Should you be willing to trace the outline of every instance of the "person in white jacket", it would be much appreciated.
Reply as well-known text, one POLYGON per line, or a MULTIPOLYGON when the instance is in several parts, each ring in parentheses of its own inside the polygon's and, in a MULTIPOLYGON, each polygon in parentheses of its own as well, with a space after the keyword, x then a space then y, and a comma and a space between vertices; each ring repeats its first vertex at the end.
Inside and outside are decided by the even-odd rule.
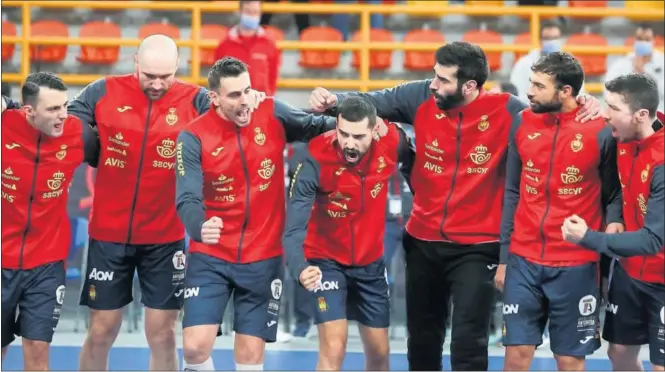
MULTIPOLYGON (((544 54, 560 51, 563 43, 562 36, 562 28, 558 23, 543 23, 540 34, 541 48, 532 51, 518 60, 513 67, 510 77, 510 81, 517 89, 519 98, 526 103, 528 103, 527 92, 530 86, 529 77, 531 73, 531 66, 544 54)), ((579 93, 584 93, 584 85, 579 93)))
POLYGON ((660 102, 659 109, 662 112, 664 108, 665 88, 664 76, 665 62, 665 55, 654 48, 654 32, 651 26, 645 25, 641 25, 636 29, 635 36, 634 51, 618 59, 612 63, 605 76, 605 82, 612 80, 622 75, 633 73, 644 73, 654 78, 658 85, 659 98, 660 102))

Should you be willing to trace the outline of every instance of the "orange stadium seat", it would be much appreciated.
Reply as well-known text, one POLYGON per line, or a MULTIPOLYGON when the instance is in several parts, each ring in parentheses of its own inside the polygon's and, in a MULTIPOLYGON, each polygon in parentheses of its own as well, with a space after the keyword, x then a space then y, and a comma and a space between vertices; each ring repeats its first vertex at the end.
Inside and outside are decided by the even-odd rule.
POLYGON ((465 5, 473 6, 474 5, 479 6, 477 5, 484 6, 504 6, 505 3, 504 0, 465 0, 465 5))
MULTIPOLYGON (((201 26, 201 39, 205 41, 214 41, 218 43, 225 39, 228 31, 228 29, 226 26, 211 24, 206 24, 201 26)), ((200 62, 202 66, 212 66, 216 62, 214 54, 215 54, 216 47, 208 48, 200 48, 200 62)))
MULTIPOLYGON (((654 39, 654 44, 656 48, 660 48, 661 49, 665 48, 665 39, 661 36, 656 35, 654 39)), ((625 46, 627 46, 631 47, 634 45, 635 39, 633 36, 629 37, 625 40, 625 46)))
POLYGON ((172 24, 165 22, 154 22, 145 24, 139 28, 138 39, 143 39, 151 35, 157 34, 161 34, 169 37, 175 40, 180 39, 180 29, 176 26, 172 24))
MULTIPOLYGON (((463 35, 462 40, 474 44, 503 44, 503 39, 501 34, 497 32, 489 30, 470 30, 463 35)), ((502 52, 486 53, 490 71, 498 71, 501 67, 501 62, 502 52)))
MULTIPOLYGON (((81 46, 80 54, 76 59, 83 64, 104 65, 111 65, 117 62, 119 58, 120 46, 81 46)), ((108 20, 104 21, 91 21, 84 24, 80 30, 80 38, 122 38, 121 30, 118 25, 108 20)))
MULTIPOLYGON (((50 63, 61 63, 65 58, 67 53, 68 45, 65 44, 61 45, 31 45, 30 48, 31 60, 34 61, 50 63)), ((42 20, 33 22, 31 26, 31 35, 35 36, 52 37, 69 37, 69 31, 67 25, 57 20, 42 20)))
MULTIPOLYGON (((434 64, 434 60, 431 52, 406 51, 404 57, 404 69, 412 71, 428 71, 432 70, 434 64)), ((405 36, 403 42, 406 43, 438 43, 442 45, 445 43, 445 36, 438 31, 424 28, 409 31, 405 36)))
MULTIPOLYGON (((3 37, 12 37, 17 36, 17 29, 15 24, 10 21, 6 20, 2 20, 2 29, 1 29, 3 37)), ((8 44, 2 43, 1 61, 7 61, 12 59, 15 51, 16 45, 14 44, 8 44)))
MULTIPOLYGON (((607 62, 607 55, 599 54, 601 55, 590 55, 586 54, 576 56, 582 65, 586 76, 600 76, 605 74, 607 62)), ((567 45, 586 46, 595 46, 600 47, 609 45, 607 39, 602 36, 601 35, 589 32, 585 32, 574 34, 569 36, 566 42, 567 45)))
MULTIPOLYGON (((513 44, 518 45, 531 45, 531 36, 530 32, 526 32, 517 35, 513 42, 513 44)), ((527 53, 516 52, 514 53, 515 57, 514 62, 515 63, 521 58, 527 54, 527 53)))
MULTIPOLYGON (((299 65, 304 68, 317 69, 331 69, 335 68, 339 65, 341 52, 337 51, 316 51, 312 50, 308 51, 304 50, 300 52, 299 65)), ((343 36, 341 32, 334 28, 327 26, 312 26, 303 30, 300 36, 300 41, 307 42, 343 42, 343 36)))
POLYGON ((279 28, 273 26, 267 25, 262 25, 261 27, 265 30, 266 34, 276 42, 285 40, 285 36, 283 31, 279 28))
POLYGON ((570 7, 583 8, 603 8, 607 7, 607 0, 569 0, 568 3, 570 7))
MULTIPOLYGON (((385 70, 390 68, 392 63, 392 51, 375 51, 370 53, 370 69, 377 70, 385 70)), ((370 40, 376 42, 393 42, 394 40, 393 34, 389 30, 374 28, 370 30, 370 40)), ((353 51, 351 67, 359 68, 360 64, 360 56, 359 51, 353 51)), ((352 37, 352 41, 357 42, 361 41, 361 31, 356 31, 352 37)))

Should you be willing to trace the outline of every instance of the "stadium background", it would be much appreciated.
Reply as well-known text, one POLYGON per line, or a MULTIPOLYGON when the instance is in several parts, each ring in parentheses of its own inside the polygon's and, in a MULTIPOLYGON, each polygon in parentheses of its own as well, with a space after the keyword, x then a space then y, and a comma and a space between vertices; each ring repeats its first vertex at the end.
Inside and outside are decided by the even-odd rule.
MULTIPOLYGON (((516 1, 383 1, 382 5, 344 4, 313 0, 308 4, 277 3, 264 4, 263 13, 275 13, 269 30, 283 51, 277 97, 304 109, 310 90, 317 86, 340 90, 370 90, 392 86, 401 81, 431 76, 432 52, 445 41, 467 40, 481 45, 488 55, 492 72, 490 85, 507 80, 516 57, 539 47, 539 30, 542 20, 557 18, 563 21, 567 42, 564 48, 579 56, 587 74, 586 91, 600 97, 602 93, 602 79, 607 67, 616 57, 631 52, 630 39, 637 22, 649 22, 661 38, 657 44, 662 52, 663 18, 664 1, 559 1, 556 7, 517 6, 516 1), (330 14, 335 12, 351 14, 351 30, 356 31, 350 43, 339 40, 329 32, 330 14), (291 13, 308 13, 313 31, 298 33, 291 13), (384 14, 384 30, 370 30, 370 16, 384 14)), ((153 33, 164 33, 180 41, 180 77, 205 85, 206 70, 212 62, 212 52, 227 28, 236 23, 237 1, 132 1, 86 2, 83 9, 81 1, 2 1, 2 82, 12 85, 12 98, 19 99, 19 83, 31 71, 53 71, 59 73, 70 87, 70 98, 74 97, 84 85, 103 75, 133 72, 133 54, 139 39, 153 33)), ((87 222, 95 171, 81 166, 70 190, 69 209, 74 233, 69 261, 66 301, 51 353, 52 369, 75 369, 85 330, 87 309, 77 307, 81 266, 87 243, 87 222)), ((148 353, 143 331, 138 291, 134 303, 127 308, 124 326, 111 356, 111 369, 142 369, 147 367, 148 353)), ((315 368, 316 335, 283 344, 270 345, 265 369, 301 370, 315 368)), ((392 337, 393 369, 406 369, 403 274, 395 269, 392 290, 394 303, 392 337)), ((232 369, 231 336, 218 338, 215 361, 217 368, 232 369)), ((352 330, 345 369, 363 369, 359 338, 352 330)), ((538 350, 532 369, 555 369, 549 350, 538 350)), ((20 351, 13 346, 2 369, 19 369, 22 365, 20 351)), ((608 370, 609 365, 603 348, 588 365, 589 370, 608 370)), ((492 347, 491 369, 501 369, 503 349, 492 347)), ((291 322, 287 292, 285 299, 282 326, 285 331, 291 322)), ((398 254, 394 266, 399 267, 402 259, 398 254)))

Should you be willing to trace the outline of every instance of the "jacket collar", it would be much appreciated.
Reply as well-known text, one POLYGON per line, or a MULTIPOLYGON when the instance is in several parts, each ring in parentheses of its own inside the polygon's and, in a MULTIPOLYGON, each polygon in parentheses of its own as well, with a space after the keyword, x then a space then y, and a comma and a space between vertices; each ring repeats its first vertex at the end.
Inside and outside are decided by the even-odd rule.
MULTIPOLYGON (((234 26, 228 31, 227 36, 230 39, 236 41, 240 41, 243 37, 240 33, 239 26, 237 25, 235 26, 234 26)), ((257 29, 255 36, 259 36, 261 37, 265 36, 266 32, 264 28, 260 26, 257 29)))

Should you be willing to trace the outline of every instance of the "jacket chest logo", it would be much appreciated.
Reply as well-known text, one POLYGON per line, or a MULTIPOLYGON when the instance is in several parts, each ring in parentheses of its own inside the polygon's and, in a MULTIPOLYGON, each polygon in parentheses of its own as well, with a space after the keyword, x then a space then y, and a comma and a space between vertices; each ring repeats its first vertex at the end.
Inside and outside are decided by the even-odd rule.
POLYGON ((627 152, 626 149, 623 148, 619 150, 619 155, 626 155, 627 152))
POLYGON ((490 128, 490 124, 488 120, 488 116, 487 115, 483 115, 482 117, 481 115, 481 120, 478 125, 478 131, 479 129, 482 133, 483 132, 490 128))
POLYGON ((162 158, 169 159, 174 157, 176 153, 175 148, 175 141, 172 140, 168 138, 165 138, 161 143, 161 144, 156 147, 157 152, 162 158))
POLYGON ((644 193, 639 193, 638 198, 637 196, 637 201, 640 211, 643 216, 645 216, 647 212, 647 203, 646 199, 643 194, 644 193))
POLYGON ((370 192, 370 195, 373 197, 371 198, 375 198, 378 196, 382 189, 384 184, 383 182, 379 182, 375 184, 370 192))
POLYGON ((378 163, 377 172, 380 173, 387 167, 387 165, 383 156, 382 156, 378 158, 378 163))
POLYGON ((59 171, 53 174, 52 179, 47 180, 47 185, 51 190, 55 191, 59 189, 63 184, 65 179, 65 174, 59 171))
POLYGON ((262 146, 265 144, 267 138, 265 134, 262 132, 261 128, 257 127, 253 129, 255 133, 254 137, 254 141, 257 145, 262 146))
POLYGON ((650 166, 651 165, 647 164, 645 169, 641 171, 640 176, 641 182, 644 183, 648 180, 650 168, 650 166))
POLYGON ((566 172, 562 173, 561 174, 561 179, 562 183, 567 184, 573 184, 582 181, 584 175, 580 175, 580 170, 573 165, 566 168, 566 172))
POLYGON ((58 160, 62 160, 66 157, 67 153, 67 145, 64 145, 64 144, 60 146, 60 151, 58 151, 55 155, 55 156, 58 160))
POLYGON ((537 132, 534 132, 534 133, 527 135, 527 137, 529 140, 533 140, 541 136, 541 133, 537 132))
POLYGON ((572 140, 570 144, 571 149, 573 152, 577 152, 581 151, 584 145, 582 141, 583 135, 579 133, 575 135, 575 139, 572 140))
POLYGON ((16 143, 11 143, 13 144, 6 144, 5 147, 10 150, 18 148, 20 148, 20 145, 16 143))
POLYGON ((273 175, 275 170, 275 164, 273 164, 272 160, 271 160, 267 158, 261 162, 261 167, 258 171, 259 176, 265 180, 266 180, 270 179, 273 175))
POLYGON ((165 118, 166 124, 170 126, 171 126, 175 125, 178 121, 178 116, 176 112, 176 108, 172 107, 168 109, 168 113, 165 118))
POLYGON ((475 147, 475 152, 471 152, 469 155, 473 163, 480 165, 485 164, 491 157, 491 153, 486 152, 488 151, 487 147, 481 144, 480 145, 475 147))

